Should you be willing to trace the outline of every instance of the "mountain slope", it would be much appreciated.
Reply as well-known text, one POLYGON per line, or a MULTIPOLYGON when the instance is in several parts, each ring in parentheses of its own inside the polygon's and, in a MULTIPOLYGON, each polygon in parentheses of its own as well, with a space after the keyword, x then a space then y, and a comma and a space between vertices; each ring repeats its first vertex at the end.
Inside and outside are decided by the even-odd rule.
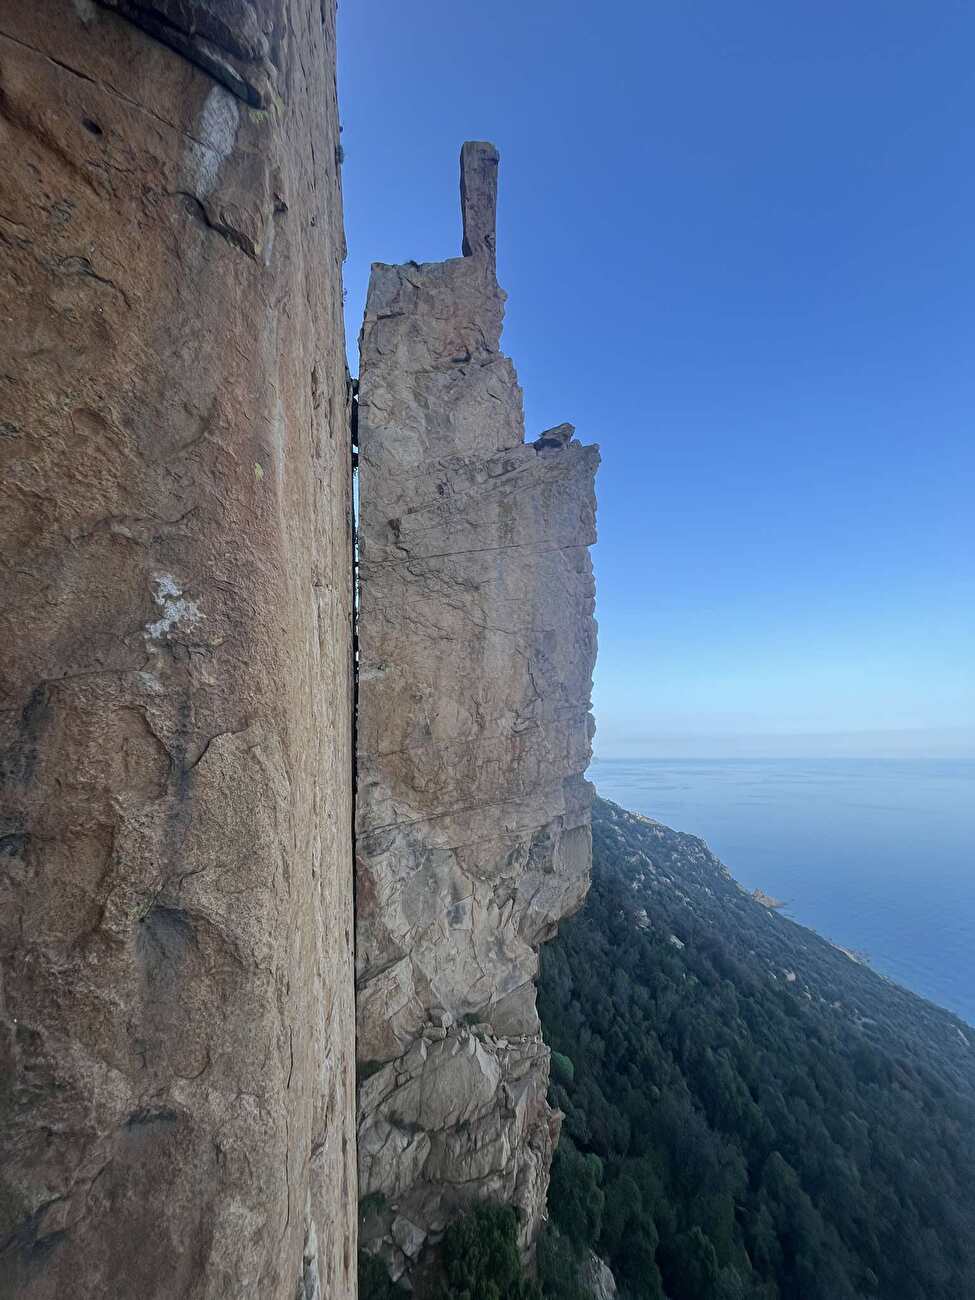
POLYGON ((543 952, 538 1001, 546 1039, 554 1049, 552 1100, 567 1114, 549 1196, 553 1226, 541 1248, 544 1280, 546 1256, 591 1245, 609 1261, 625 1295, 676 1300, 856 1300, 935 1300, 975 1295, 975 1034, 958 1019, 883 979, 814 933, 749 897, 702 842, 598 800, 594 809, 594 879, 587 905, 543 952))

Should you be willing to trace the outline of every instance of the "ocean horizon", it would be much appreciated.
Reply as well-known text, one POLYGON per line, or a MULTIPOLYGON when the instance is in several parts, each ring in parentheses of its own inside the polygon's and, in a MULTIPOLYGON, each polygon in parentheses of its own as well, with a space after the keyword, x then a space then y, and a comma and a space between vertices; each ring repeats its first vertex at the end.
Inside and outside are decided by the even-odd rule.
POLYGON ((975 1024, 975 759, 726 758, 595 758, 587 774, 600 795, 626 808, 702 838, 741 884, 783 901, 785 913, 837 945, 863 956, 877 972, 975 1024))

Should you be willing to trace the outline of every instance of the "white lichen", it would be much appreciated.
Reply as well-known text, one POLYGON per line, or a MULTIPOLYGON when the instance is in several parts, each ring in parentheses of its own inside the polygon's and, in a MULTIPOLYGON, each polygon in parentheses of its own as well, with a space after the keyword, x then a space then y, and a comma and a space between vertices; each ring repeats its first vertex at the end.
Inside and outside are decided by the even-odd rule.
POLYGON ((192 627, 205 617, 195 602, 187 599, 171 574, 159 574, 153 578, 153 600, 164 613, 155 623, 146 623, 144 635, 147 641, 165 639, 174 628, 185 629, 192 627))
POLYGON ((196 127, 197 139, 189 143, 188 160, 191 169, 193 194, 202 202, 209 196, 216 186, 221 166, 234 150, 239 123, 240 111, 237 98, 222 86, 214 85, 208 93, 196 127))

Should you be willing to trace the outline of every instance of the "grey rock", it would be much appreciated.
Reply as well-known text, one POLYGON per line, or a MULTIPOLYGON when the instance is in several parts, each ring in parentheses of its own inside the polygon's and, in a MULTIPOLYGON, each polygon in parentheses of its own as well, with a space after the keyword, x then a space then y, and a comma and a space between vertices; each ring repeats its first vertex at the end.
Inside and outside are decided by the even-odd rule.
POLYGON ((493 265, 496 243, 496 210, 499 155, 494 146, 487 142, 467 142, 462 146, 461 163, 461 198, 463 229, 462 251, 465 256, 489 258, 493 265))
POLYGON ((412 1260, 418 1256, 426 1238, 426 1233, 401 1214, 394 1218, 391 1227, 391 1233, 394 1241, 405 1256, 412 1260))
POLYGON ((562 450, 572 439, 575 432, 574 425, 563 423, 544 432, 534 441, 533 445, 537 451, 548 450, 562 450))
POLYGON ((322 1300, 322 1294, 319 1267, 319 1251, 317 1233, 314 1220, 311 1214, 310 1197, 306 1206, 306 1234, 302 1260, 302 1280, 300 1292, 301 1300, 322 1300))
MULTIPOLYGON (((512 364, 499 350, 504 297, 494 275, 497 152, 488 144, 468 143, 461 154, 465 256, 439 263, 373 266, 362 336, 359 399, 360 575, 357 845, 357 964, 359 1059, 396 1063, 368 1078, 359 1095, 360 1188, 396 1197, 400 1215, 425 1236, 436 1235, 467 1203, 493 1196, 521 1210, 522 1244, 528 1249, 541 1220, 559 1117, 545 1102, 550 1056, 540 1039, 534 987, 540 945, 585 898, 591 868, 590 787, 583 778, 591 753, 590 691, 596 644, 589 545, 595 540, 594 478, 599 452, 574 440, 572 425, 561 425, 526 444, 520 391, 512 364)), ((408 1276, 415 1260, 379 1216, 363 1233, 364 1243, 408 1276)))
POLYGON ((615 1278, 609 1266, 593 1251, 589 1249, 580 1270, 580 1279, 593 1300, 615 1300, 617 1289, 615 1278))

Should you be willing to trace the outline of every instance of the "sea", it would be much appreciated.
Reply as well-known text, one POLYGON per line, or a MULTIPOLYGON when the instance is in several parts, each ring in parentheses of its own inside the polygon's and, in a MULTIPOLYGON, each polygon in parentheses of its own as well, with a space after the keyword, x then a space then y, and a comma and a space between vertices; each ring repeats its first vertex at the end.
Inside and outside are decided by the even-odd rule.
POLYGON ((784 901, 786 914, 835 943, 865 957, 876 971, 975 1024, 975 760, 595 759, 588 774, 599 794, 629 809, 703 838, 741 884, 784 901))

